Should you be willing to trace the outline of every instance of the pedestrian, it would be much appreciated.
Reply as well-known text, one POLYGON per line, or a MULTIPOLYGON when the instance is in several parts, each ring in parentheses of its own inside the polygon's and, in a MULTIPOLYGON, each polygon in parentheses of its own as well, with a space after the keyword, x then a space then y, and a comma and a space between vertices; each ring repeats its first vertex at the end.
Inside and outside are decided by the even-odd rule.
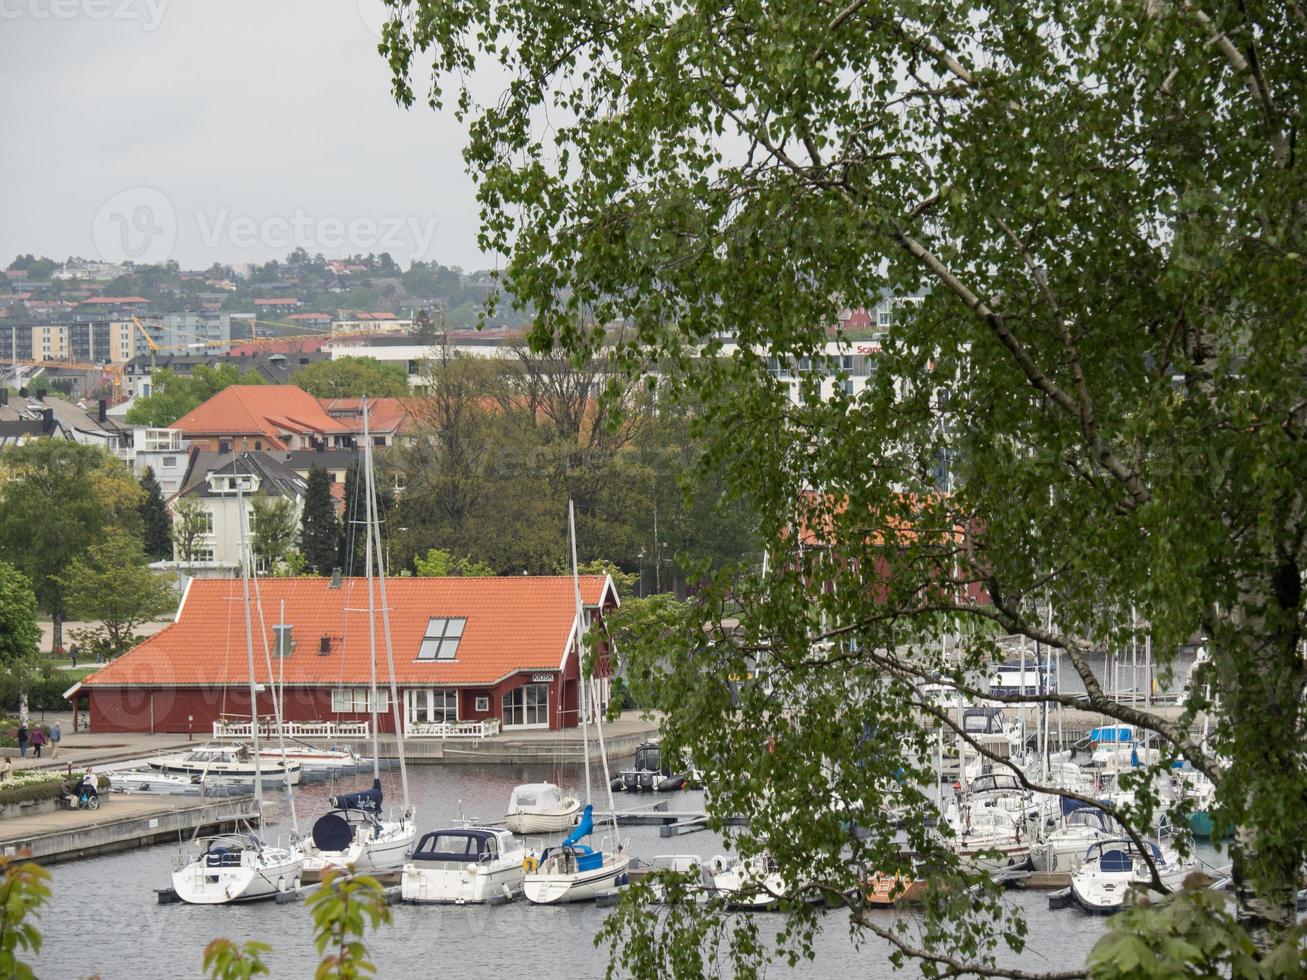
POLYGON ((13 768, 12 762, 10 756, 6 755, 0 765, 0 782, 7 781, 11 776, 13 768))
POLYGON ((35 758, 41 758, 42 754, 42 748, 46 741, 46 737, 43 730, 39 724, 32 729, 30 736, 29 741, 34 751, 35 758))
POLYGON ((16 733, 16 738, 20 754, 20 758, 25 758, 27 751, 29 731, 25 724, 20 722, 19 726, 16 733))
POLYGON ((77 657, 79 652, 78 643, 72 643, 69 649, 69 654, 72 668, 77 668, 77 657))
POLYGON ((61 723, 56 720, 50 733, 51 753, 51 758, 56 758, 62 736, 61 727, 61 723))

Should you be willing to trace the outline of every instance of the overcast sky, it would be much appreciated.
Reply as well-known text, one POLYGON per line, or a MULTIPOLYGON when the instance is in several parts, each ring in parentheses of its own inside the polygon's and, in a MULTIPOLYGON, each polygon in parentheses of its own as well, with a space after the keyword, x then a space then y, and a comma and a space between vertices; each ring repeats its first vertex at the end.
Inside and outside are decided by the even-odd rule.
POLYGON ((173 257, 185 267, 206 267, 213 262, 252 262, 283 256, 297 244, 331 258, 356 252, 389 251, 403 266, 416 257, 471 269, 494 264, 476 248, 476 205, 460 153, 465 134, 453 117, 421 106, 405 112, 390 99, 387 68, 376 50, 381 0, 0 0, 0 267, 20 253, 152 261, 173 257))

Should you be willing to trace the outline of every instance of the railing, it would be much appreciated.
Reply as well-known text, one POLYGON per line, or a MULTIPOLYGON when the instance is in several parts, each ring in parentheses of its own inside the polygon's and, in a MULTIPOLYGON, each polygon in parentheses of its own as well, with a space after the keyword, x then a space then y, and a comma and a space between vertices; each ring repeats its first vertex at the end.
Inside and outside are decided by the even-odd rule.
POLYGON ((405 729, 405 738, 486 738, 499 734, 500 723, 498 718, 490 718, 481 721, 457 722, 453 723, 443 722, 410 722, 405 729))
MULTIPOLYGON (((287 738, 322 741, 367 739, 370 735, 370 724, 366 722, 284 722, 281 733, 287 738)), ((215 721, 213 725, 213 738, 218 739, 247 740, 253 737, 251 722, 215 721)), ((270 739, 278 736, 277 727, 274 722, 260 720, 259 725, 260 738, 270 739)))

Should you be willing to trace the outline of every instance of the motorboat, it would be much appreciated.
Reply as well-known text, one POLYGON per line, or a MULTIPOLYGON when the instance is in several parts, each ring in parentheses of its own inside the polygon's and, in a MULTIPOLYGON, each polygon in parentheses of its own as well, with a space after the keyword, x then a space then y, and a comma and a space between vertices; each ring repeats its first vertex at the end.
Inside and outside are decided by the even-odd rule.
POLYGON ((582 806, 575 797, 564 795, 558 786, 551 783, 521 784, 513 789, 505 821, 506 828, 517 835, 563 833, 575 826, 582 806))
POLYGON ((528 855, 522 844, 505 828, 454 828, 433 831, 423 835, 403 866, 401 881, 401 899, 416 904, 480 904, 496 899, 511 900, 522 891, 528 855))
MULTIPOLYGON (((289 761, 299 763, 304 773, 339 773, 363 768, 368 764, 352 748, 321 748, 290 738, 285 747, 284 757, 289 761)), ((261 753, 265 766, 269 761, 279 762, 283 756, 281 750, 266 749, 261 753)))
MULTIPOLYGON (((705 903, 711 898, 715 888, 709 863, 697 854, 670 854, 655 856, 649 865, 642 870, 643 877, 656 876, 659 872, 672 873, 682 876, 686 879, 691 899, 697 903, 705 903)), ((661 902, 666 900, 667 886, 656 879, 652 884, 655 900, 661 902)))
POLYGON ((929 884, 925 880, 909 875, 875 873, 866 884, 865 899, 867 905, 879 908, 889 908, 922 904, 929 884))
POLYGON ((352 868, 358 872, 373 873, 389 871, 400 868, 417 835, 414 807, 400 807, 387 816, 382 816, 383 795, 380 780, 374 778, 372 788, 330 797, 331 811, 318 818, 314 823, 309 840, 305 841, 304 879, 317 880, 326 870, 352 868))
POLYGON ((1081 866, 1089 846, 1097 841, 1118 836, 1120 831, 1111 818, 1101 810, 1090 807, 1081 807, 1068 814, 1057 829, 1045 834, 1037 846, 1032 849, 1031 858, 1034 869, 1040 872, 1073 872, 1081 866))
MULTIPOLYGON (((1126 905, 1134 888, 1150 888, 1152 877, 1148 864, 1138 846, 1132 839, 1115 837, 1095 842, 1088 847, 1082 865, 1071 875, 1071 895, 1078 906, 1092 913, 1106 914, 1118 911, 1126 905)), ((1179 887, 1196 866, 1194 860, 1182 861, 1174 851, 1162 848, 1152 842, 1145 843, 1162 883, 1169 891, 1179 887)))
POLYGON ((666 792, 684 789, 688 776, 684 773, 674 773, 671 768, 663 763, 659 741, 647 741, 637 747, 632 767, 621 770, 612 782, 611 788, 616 791, 624 790, 630 792, 651 791, 666 792))
POLYGON ((160 772, 252 782, 257 776, 266 786, 299 785, 303 768, 300 763, 271 757, 260 750, 257 759, 249 746, 241 743, 208 743, 188 751, 147 758, 147 765, 160 772))
POLYGON ((593 806, 587 803, 577 828, 560 844, 546 849, 538 860, 529 862, 523 888, 527 899, 535 904, 560 904, 591 900, 626 884, 630 858, 620 845, 615 851, 608 851, 603 845, 597 851, 579 842, 593 832, 593 806))
POLYGON ((172 875, 172 886, 182 901, 194 904, 224 904, 268 899, 298 887, 302 858, 295 848, 265 845, 255 834, 231 834, 198 839, 193 844, 194 852, 183 851, 172 875))
POLYGON ((204 795, 206 789, 201 776, 168 773, 153 769, 125 769, 106 772, 112 790, 122 793, 144 795, 180 795, 197 796, 204 795))
POLYGON ((759 911, 773 909, 782 901, 786 893, 786 886, 774 860, 768 855, 759 855, 746 859, 730 859, 718 854, 712 859, 710 866, 714 887, 719 897, 723 899, 728 908, 749 911, 759 911))

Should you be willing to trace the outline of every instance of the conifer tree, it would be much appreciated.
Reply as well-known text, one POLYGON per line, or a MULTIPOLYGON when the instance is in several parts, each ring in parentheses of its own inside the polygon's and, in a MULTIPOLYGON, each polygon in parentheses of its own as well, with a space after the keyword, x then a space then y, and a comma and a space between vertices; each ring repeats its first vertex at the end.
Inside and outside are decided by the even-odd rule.
POLYGON ((330 476, 324 468, 315 465, 309 470, 305 502, 301 519, 300 550, 310 570, 322 575, 330 574, 338 559, 340 543, 340 525, 331 495, 330 476))
POLYGON ((172 545, 171 522, 165 507, 160 485, 152 469, 147 467, 140 481, 146 495, 140 505, 139 512, 142 519, 144 552, 150 560, 166 560, 172 557, 173 550, 172 545))

